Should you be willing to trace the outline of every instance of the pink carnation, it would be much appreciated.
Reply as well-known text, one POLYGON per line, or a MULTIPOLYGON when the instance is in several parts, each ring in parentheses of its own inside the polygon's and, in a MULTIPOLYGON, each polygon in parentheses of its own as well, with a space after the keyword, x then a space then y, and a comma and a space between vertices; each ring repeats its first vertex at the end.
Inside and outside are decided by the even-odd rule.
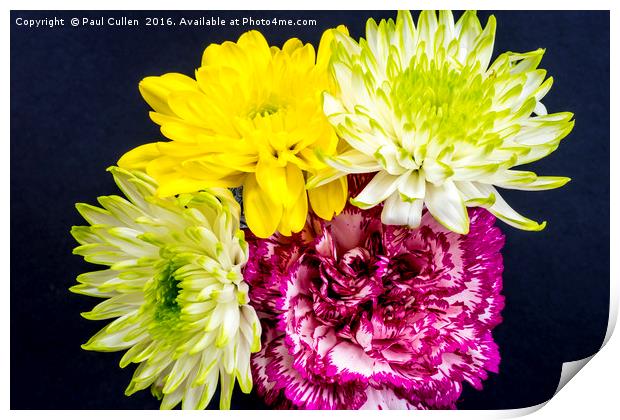
POLYGON ((495 218, 484 210, 470 210, 471 230, 466 236, 447 231, 425 212, 419 229, 383 225, 380 220, 381 207, 363 210, 348 205, 342 214, 328 222, 310 215, 305 230, 291 237, 275 235, 263 241, 246 232, 250 245, 250 260, 243 275, 251 285, 250 296, 263 325, 263 347, 251 360, 258 393, 270 404, 282 408, 323 409, 433 409, 454 408, 465 380, 479 390, 488 371, 497 373, 500 357, 490 331, 501 322, 500 312, 504 304, 501 288, 503 234, 494 224, 495 218))

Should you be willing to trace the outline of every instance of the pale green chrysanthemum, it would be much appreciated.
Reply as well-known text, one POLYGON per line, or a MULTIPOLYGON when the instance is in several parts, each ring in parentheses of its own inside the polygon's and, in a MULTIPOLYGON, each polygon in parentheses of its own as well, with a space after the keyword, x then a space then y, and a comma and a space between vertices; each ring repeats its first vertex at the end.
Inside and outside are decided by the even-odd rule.
POLYGON ((250 353, 260 350, 261 327, 255 311, 248 303, 248 287, 240 272, 248 257, 248 246, 239 227, 240 207, 227 189, 215 189, 163 199, 155 196, 157 183, 144 173, 112 167, 111 171, 118 186, 129 200, 116 196, 98 197, 102 208, 77 203, 77 210, 92 226, 74 226, 71 233, 80 244, 73 252, 96 264, 107 265, 109 269, 82 274, 77 279, 80 284, 70 288, 73 292, 107 299, 89 312, 81 314, 87 319, 98 320, 117 318, 88 341, 82 348, 98 351, 115 351, 128 349, 120 361, 121 368, 133 362, 139 364, 126 391, 127 395, 150 386, 153 394, 162 399, 161 409, 170 409, 182 401, 183 409, 204 409, 212 398, 219 380, 221 386, 220 409, 229 408, 236 377, 243 392, 249 393, 252 387, 250 353))
POLYGON ((419 226, 423 203, 434 217, 447 228, 460 233, 468 233, 469 221, 466 206, 483 206, 508 224, 527 230, 540 230, 545 226, 522 216, 509 207, 494 187, 527 190, 542 190, 560 187, 570 180, 564 177, 538 176, 533 172, 509 169, 540 159, 554 151, 573 127, 572 114, 567 112, 548 114, 541 100, 552 86, 552 78, 545 79, 547 72, 537 67, 544 53, 542 49, 526 53, 503 53, 489 66, 493 48, 496 23, 492 16, 483 30, 474 12, 466 12, 455 24, 451 12, 421 12, 416 29, 409 12, 399 12, 396 22, 382 20, 378 26, 371 18, 366 24, 366 38, 357 43, 345 34, 336 34, 336 44, 331 63, 331 71, 337 86, 335 95, 324 93, 324 111, 331 123, 350 148, 337 156, 324 156, 331 169, 309 180, 309 187, 315 187, 344 175, 354 173, 377 173, 364 190, 350 201, 361 208, 370 208, 384 201, 382 220, 387 224, 419 226))

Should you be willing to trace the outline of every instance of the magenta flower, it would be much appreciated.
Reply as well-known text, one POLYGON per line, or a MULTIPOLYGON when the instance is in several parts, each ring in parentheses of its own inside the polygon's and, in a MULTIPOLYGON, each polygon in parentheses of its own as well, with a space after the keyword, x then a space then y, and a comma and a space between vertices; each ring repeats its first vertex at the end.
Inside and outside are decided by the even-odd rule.
POLYGON ((505 242, 502 233, 494 224, 495 218, 485 210, 470 210, 471 230, 466 237, 446 230, 426 212, 418 229, 383 225, 380 219, 381 207, 366 211, 348 205, 332 222, 310 216, 303 231, 291 237, 275 235, 267 239, 259 239, 249 235, 250 259, 243 276, 251 285, 250 296, 263 325, 263 348, 251 361, 258 392, 269 404, 282 408, 323 409, 435 409, 454 408, 465 380, 479 390, 489 371, 497 373, 500 357, 490 331, 500 323, 504 299, 501 295, 503 265, 500 250, 505 242))

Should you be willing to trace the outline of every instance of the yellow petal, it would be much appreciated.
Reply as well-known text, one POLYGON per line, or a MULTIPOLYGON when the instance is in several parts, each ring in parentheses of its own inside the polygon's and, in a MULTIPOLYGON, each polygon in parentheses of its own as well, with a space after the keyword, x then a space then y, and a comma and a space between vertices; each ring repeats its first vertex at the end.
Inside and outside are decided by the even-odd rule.
POLYGON ((310 69, 314 67, 315 63, 315 52, 314 48, 311 44, 307 44, 300 48, 296 49, 291 55, 292 60, 292 65, 298 66, 301 70, 305 68, 310 69))
POLYGON ((282 214, 281 219, 278 225, 278 231, 284 235, 289 236, 294 232, 299 232, 305 224, 308 210, 307 195, 305 191, 305 180, 302 171, 295 165, 289 163, 286 168, 274 167, 278 169, 282 169, 283 173, 280 177, 283 181, 283 185, 278 187, 276 191, 278 195, 273 197, 273 201, 281 205, 282 209, 282 214))
POLYGON ((206 121, 210 120, 210 108, 212 108, 208 100, 205 95, 198 91, 194 92, 186 91, 188 92, 173 92, 168 96, 168 103, 171 111, 182 119, 192 124, 200 126, 204 126, 206 121))
POLYGON ((203 169, 208 172, 204 176, 209 177, 208 171, 214 171, 219 172, 223 171, 232 172, 255 172, 256 169, 257 159, 256 155, 239 153, 223 153, 205 152, 204 154, 198 157, 185 160, 183 163, 183 167, 189 170, 189 168, 203 169))
POLYGON ((224 62, 229 62, 233 67, 237 61, 236 57, 243 59, 242 53, 236 44, 230 41, 227 41, 221 44, 210 44, 203 53, 201 66, 203 67, 216 65, 220 65, 224 62))
POLYGON ((305 181, 304 176, 302 172, 298 167, 294 165, 289 163, 286 168, 286 199, 282 201, 284 202, 286 207, 289 208, 293 207, 303 193, 305 198, 305 181))
POLYGON ((278 227, 279 232, 286 236, 290 236, 294 232, 299 232, 304 226, 306 221, 308 210, 307 196, 305 188, 305 180, 302 171, 294 165, 288 163, 286 170, 287 193, 285 198, 282 218, 278 227))
POLYGON ((289 38, 284 44, 282 48, 282 52, 283 52, 290 55, 291 54, 296 50, 303 47, 303 43, 297 38, 289 38))
POLYGON ((156 194, 161 197, 167 197, 178 194, 191 193, 210 188, 232 188, 242 185, 245 178, 245 174, 237 174, 226 176, 221 178, 203 179, 198 179, 190 177, 180 172, 176 172, 171 174, 161 176, 157 178, 159 185, 156 194))
POLYGON ((142 80, 139 85, 139 89, 146 102, 156 111, 163 114, 172 115, 173 113, 168 104, 168 98, 171 92, 180 91, 198 91, 198 86, 196 81, 185 75, 177 73, 169 73, 159 77, 148 77, 142 80))
POLYGON ((266 67, 271 59, 271 53, 270 48, 265 38, 259 31, 251 30, 241 35, 237 43, 251 59, 258 69, 266 67))
POLYGON ((238 174, 238 172, 226 166, 211 162, 207 160, 208 156, 204 158, 194 159, 183 161, 181 165, 183 171, 190 177, 200 179, 213 179, 226 177, 232 175, 238 174))
POLYGON ((247 177, 243 187, 243 196, 244 210, 247 224, 250 229, 257 237, 266 238, 272 235, 275 231, 282 217, 283 208, 280 204, 274 203, 260 187, 253 174, 249 174, 247 177))
POLYGON ((171 141, 169 142, 161 142, 157 144, 158 149, 161 155, 165 155, 180 158, 188 158, 196 156, 200 156, 202 153, 206 153, 205 149, 194 143, 182 142, 171 141))
POLYGON ((334 31, 337 31, 347 35, 349 34, 348 30, 345 25, 340 25, 334 29, 329 29, 324 32, 321 38, 317 54, 317 67, 324 71, 326 70, 331 56, 331 45, 334 38, 334 31))
POLYGON ((120 167, 128 169, 140 169, 144 170, 149 162, 161 155, 157 146, 157 143, 149 143, 137 147, 124 154, 119 160, 117 164, 120 167))
POLYGON ((161 125, 161 132, 168 138, 175 141, 175 144, 184 143, 193 145, 205 138, 213 135, 213 131, 202 127, 199 127, 188 124, 184 121, 177 118, 170 118, 168 117, 162 118, 162 114, 151 113, 151 119, 157 124, 161 125))
POLYGON ((287 195, 287 177, 285 167, 278 164, 276 159, 269 155, 265 155, 260 157, 256 166, 256 178, 260 187, 269 198, 273 202, 281 204, 286 203, 285 198, 287 195))
POLYGON ((293 233, 301 231, 305 224, 308 212, 307 193, 303 188, 297 197, 291 201, 291 207, 284 208, 281 220, 278 226, 278 231, 285 236, 289 236, 293 233))
POLYGON ((343 176, 324 185, 308 191, 308 194, 313 211, 320 217, 326 220, 330 220, 341 212, 345 206, 348 194, 347 177, 343 176))
POLYGON ((159 181, 162 176, 166 176, 177 172, 180 160, 170 156, 165 155, 161 155, 154 159, 153 159, 147 164, 145 169, 148 175, 154 178, 159 181))

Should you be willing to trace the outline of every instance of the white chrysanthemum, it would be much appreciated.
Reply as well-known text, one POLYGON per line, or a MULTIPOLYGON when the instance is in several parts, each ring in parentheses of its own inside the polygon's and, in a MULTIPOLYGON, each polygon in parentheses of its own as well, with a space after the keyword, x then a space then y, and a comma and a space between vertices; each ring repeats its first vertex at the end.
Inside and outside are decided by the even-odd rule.
POLYGON ((248 285, 243 280, 241 270, 248 257, 248 248, 239 225, 240 207, 227 189, 215 189, 164 199, 155 197, 157 183, 141 171, 129 171, 113 167, 111 171, 117 184, 129 200, 116 196, 98 197, 102 208, 81 204, 77 205, 78 212, 92 225, 74 227, 71 233, 80 244, 74 251, 90 262, 109 266, 109 269, 82 274, 77 279, 80 284, 70 288, 73 292, 107 299, 82 316, 88 319, 97 320, 117 318, 89 340, 83 347, 88 350, 103 351, 128 350, 119 362, 122 368, 133 362, 139 364, 126 391, 127 395, 150 386, 155 396, 163 398, 161 409, 170 409, 182 401, 183 409, 205 409, 220 382, 220 408, 229 408, 236 377, 243 392, 249 393, 252 387, 250 353, 260 350, 260 323, 254 310, 248 303, 248 285))
POLYGON ((331 70, 337 86, 336 95, 324 94, 324 111, 331 123, 350 148, 339 155, 323 157, 332 169, 309 179, 309 187, 316 187, 344 175, 354 173, 376 173, 365 189, 350 201, 361 208, 369 208, 385 201, 382 217, 384 224, 419 226, 423 203, 435 218, 447 228, 460 233, 467 233, 470 228, 466 206, 483 206, 508 224, 527 230, 541 230, 544 226, 520 215, 507 205, 494 187, 528 190, 542 190, 560 187, 570 180, 564 177, 538 176, 534 173, 509 168, 538 160, 554 151, 573 126, 572 113, 548 114, 541 100, 550 89, 552 81, 538 65, 544 53, 542 49, 522 54, 509 52, 502 54, 490 65, 495 33, 495 20, 492 16, 483 30, 474 12, 466 12, 455 24, 451 12, 425 12, 421 13, 416 29, 409 12, 399 12, 396 22, 382 20, 378 26, 371 18, 366 25, 366 38, 357 43, 345 34, 336 34, 337 42, 331 62, 331 70))

